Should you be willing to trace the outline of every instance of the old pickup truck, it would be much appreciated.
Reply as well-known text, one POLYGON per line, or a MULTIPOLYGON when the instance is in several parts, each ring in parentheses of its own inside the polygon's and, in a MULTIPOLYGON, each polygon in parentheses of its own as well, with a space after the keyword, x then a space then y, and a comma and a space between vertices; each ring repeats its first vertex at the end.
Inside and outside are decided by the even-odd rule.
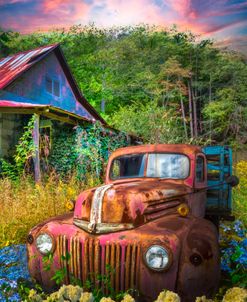
POLYGON ((197 146, 162 144, 158 145, 145 145, 122 148, 115 151, 109 158, 104 185, 84 191, 79 195, 72 213, 53 218, 32 228, 27 238, 27 244, 30 275, 47 289, 53 289, 55 284, 52 278, 57 270, 64 271, 64 283, 69 283, 76 279, 83 285, 88 281, 96 287, 100 287, 107 296, 110 290, 117 292, 132 289, 137 301, 153 301, 163 289, 168 289, 176 292, 182 297, 182 301, 194 301, 196 296, 205 295, 209 298, 217 290, 220 277, 220 261, 217 224, 220 218, 231 218, 231 186, 238 183, 232 175, 232 155, 229 147, 211 147, 201 148, 197 146), (44 269, 46 256, 51 254, 53 260, 48 271, 44 269), (98 276, 108 276, 110 287, 106 285, 105 279, 98 276))

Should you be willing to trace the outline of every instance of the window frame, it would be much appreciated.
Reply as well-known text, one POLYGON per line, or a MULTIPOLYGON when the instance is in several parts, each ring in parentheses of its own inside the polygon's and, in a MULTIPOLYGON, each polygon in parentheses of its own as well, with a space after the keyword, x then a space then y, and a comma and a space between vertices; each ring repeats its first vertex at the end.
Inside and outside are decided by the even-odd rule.
POLYGON ((203 184, 206 180, 206 163, 205 156, 203 154, 199 154, 196 156, 195 165, 195 182, 198 184, 203 184), (197 176, 198 158, 202 158, 203 162, 203 170, 202 168, 203 174, 203 178, 200 180, 197 179, 197 176))
POLYGON ((46 75, 45 78, 45 90, 47 94, 48 92, 48 94, 53 96, 57 98, 60 98, 61 96, 61 81, 59 79, 52 77, 48 75, 46 75), (59 95, 57 95, 53 92, 55 92, 55 82, 58 83, 58 87, 59 95), (50 81, 51 81, 51 92, 47 90, 47 82, 50 81))
POLYGON ((111 162, 111 166, 110 166, 108 178, 112 181, 116 181, 126 179, 139 179, 144 178, 144 179, 148 178, 155 179, 172 180, 179 181, 183 181, 187 179, 191 176, 191 158, 186 154, 179 152, 139 152, 141 153, 137 153, 125 154, 127 155, 126 156, 143 155, 146 157, 143 176, 136 177, 116 178, 115 179, 111 178, 111 173, 112 167, 114 160, 115 160, 124 156, 125 156, 125 155, 121 155, 114 158, 113 159, 111 162), (147 171, 149 156, 151 154, 168 154, 173 155, 171 154, 180 155, 186 156, 189 162, 189 168, 188 172, 187 177, 183 178, 170 178, 152 177, 148 177, 146 173, 147 173, 147 171))

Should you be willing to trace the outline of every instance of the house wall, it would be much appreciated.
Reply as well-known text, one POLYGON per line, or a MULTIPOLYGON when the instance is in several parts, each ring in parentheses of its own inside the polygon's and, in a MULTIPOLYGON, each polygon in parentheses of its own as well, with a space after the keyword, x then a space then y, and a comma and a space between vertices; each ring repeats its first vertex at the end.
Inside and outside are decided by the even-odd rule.
MULTIPOLYGON (((40 104, 45 104, 52 105, 90 119, 94 119, 93 118, 88 111, 77 101, 70 86, 59 62, 57 58, 54 53, 50 53, 49 55, 29 69, 21 76, 5 89, 7 91, 15 94, 21 97, 24 97, 30 100, 31 103, 40 104), (60 97, 55 96, 46 91, 46 79, 47 75, 50 78, 60 82, 60 97)), ((18 102, 18 99, 15 100, 18 102)))
POLYGON ((0 113, 0 157, 8 157, 12 155, 14 153, 16 144, 18 143, 18 140, 23 130, 21 116, 17 114, 14 114, 0 113))

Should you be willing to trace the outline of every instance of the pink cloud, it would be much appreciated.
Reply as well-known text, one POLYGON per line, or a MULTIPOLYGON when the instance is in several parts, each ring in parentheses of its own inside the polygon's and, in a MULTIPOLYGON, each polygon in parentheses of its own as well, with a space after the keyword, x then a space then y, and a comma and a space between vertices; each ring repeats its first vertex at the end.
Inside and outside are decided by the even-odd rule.
POLYGON ((177 1, 171 0, 165 0, 165 4, 169 5, 171 8, 179 14, 185 16, 189 14, 191 9, 191 0, 175 0, 177 1))
POLYGON ((224 39, 216 41, 214 44, 217 47, 222 48, 226 48, 240 51, 246 58, 247 56, 247 36, 241 36, 235 37, 229 36, 231 37, 225 37, 224 39))
POLYGON ((159 24, 163 22, 165 17, 160 8, 160 7, 153 2, 148 0, 138 0, 132 1, 128 0, 122 1, 124 0, 115 1, 117 0, 106 0, 101 2, 102 4, 102 10, 97 12, 94 11, 94 16, 93 16, 97 24, 104 26, 111 26, 112 24, 117 25, 136 24, 145 23, 159 24))
POLYGON ((43 9, 43 13, 49 16, 49 15, 56 16, 56 21, 58 20, 57 19, 66 26, 75 24, 79 21, 83 21, 83 18, 87 18, 90 9, 90 5, 81 0, 76 0, 72 1, 68 0, 44 0, 42 6, 43 9))
POLYGON ((237 4, 229 4, 230 0, 164 0, 161 4, 153 0, 93 0, 89 3, 84 0, 41 0, 37 1, 27 0, 0 0, 0 5, 13 4, 13 8, 18 12, 18 19, 13 13, 11 5, 9 9, 9 14, 5 17, 3 25, 6 29, 6 26, 25 33, 40 30, 44 31, 61 27, 66 28, 76 24, 87 24, 92 21, 98 26, 108 27, 115 25, 119 26, 124 25, 133 25, 142 23, 147 24, 154 24, 163 27, 168 27, 174 24, 177 25, 178 30, 189 30, 204 37, 221 39, 226 34, 234 34, 233 30, 244 24, 243 18, 232 18, 231 14, 242 12, 247 10, 247 1, 241 2, 237 4), (29 12, 21 11, 21 3, 30 2, 29 12), (224 15, 229 15, 225 19, 224 15))

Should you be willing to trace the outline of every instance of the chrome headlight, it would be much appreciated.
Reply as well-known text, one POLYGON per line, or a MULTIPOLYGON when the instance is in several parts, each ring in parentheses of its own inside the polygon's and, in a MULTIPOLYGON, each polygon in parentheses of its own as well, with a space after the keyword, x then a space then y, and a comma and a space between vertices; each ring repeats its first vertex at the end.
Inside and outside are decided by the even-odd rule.
POLYGON ((36 239, 36 246, 39 251, 43 254, 47 254, 51 252, 53 249, 53 241, 52 237, 49 234, 45 233, 41 233, 36 239))
POLYGON ((145 254, 145 257, 146 263, 150 269, 157 270, 162 270, 167 269, 171 261, 168 250, 161 246, 157 245, 152 245, 154 246, 149 247, 145 254))

